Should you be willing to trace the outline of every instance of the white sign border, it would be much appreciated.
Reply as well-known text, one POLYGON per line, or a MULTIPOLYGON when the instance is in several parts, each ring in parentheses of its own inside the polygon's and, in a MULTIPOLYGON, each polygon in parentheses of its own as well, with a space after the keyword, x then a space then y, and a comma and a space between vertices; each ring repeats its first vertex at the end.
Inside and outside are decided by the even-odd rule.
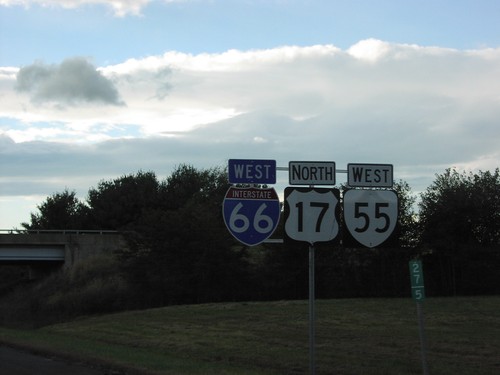
POLYGON ((336 186, 336 161, 289 161, 288 165, 289 179, 289 185, 298 186, 302 185, 303 186, 311 185, 326 186, 336 186), (311 180, 299 182, 293 182, 292 177, 292 164, 309 164, 313 165, 322 164, 326 164, 331 166, 333 165, 334 170, 333 177, 333 181, 329 181, 328 183, 324 183, 311 180))
POLYGON ((347 163, 347 186, 351 188, 393 188, 394 180, 394 168, 393 164, 373 163, 347 163), (390 167, 390 176, 388 184, 372 183, 367 184, 363 183, 351 184, 351 166, 359 166, 382 167, 390 167))

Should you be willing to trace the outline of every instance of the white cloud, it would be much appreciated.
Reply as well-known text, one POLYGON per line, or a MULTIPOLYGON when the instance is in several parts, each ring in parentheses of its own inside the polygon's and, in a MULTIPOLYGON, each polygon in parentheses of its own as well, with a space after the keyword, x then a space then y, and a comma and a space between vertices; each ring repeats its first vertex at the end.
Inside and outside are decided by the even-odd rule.
MULTIPOLYGON (((28 7, 35 5, 46 7, 60 7, 70 9, 76 8, 87 5, 102 5, 111 8, 116 16, 120 17, 128 15, 140 15, 142 10, 152 0, 0 0, 0 5, 5 6, 21 6, 28 7)), ((168 0, 165 2, 173 2, 173 0, 168 0)))
POLYGON ((386 55, 391 51, 391 47, 389 43, 374 39, 366 39, 368 40, 363 40, 350 47, 347 52, 354 57, 358 59, 363 60, 375 62, 386 55))
POLYGON ((100 180, 144 169, 166 175, 179 163, 189 163, 199 167, 223 166, 229 158, 270 158, 285 166, 291 160, 335 160, 340 170, 349 162, 394 163, 396 179, 405 178, 416 192, 424 190, 438 173, 451 166, 488 170, 500 165, 499 143, 500 94, 497 84, 500 80, 500 49, 491 49, 464 51, 369 40, 360 42, 345 51, 330 45, 305 47, 288 46, 266 50, 239 51, 233 50, 224 53, 191 55, 177 52, 126 61, 121 64, 94 68, 94 72, 113 87, 127 106, 93 105, 91 101, 82 106, 67 106, 62 112, 43 102, 34 105, 30 100, 35 91, 16 93, 14 89, 16 69, 0 67, 0 134, 0 156, 5 163, 2 172, 4 180, 18 182, 4 185, 0 195, 47 195, 66 187, 86 191, 100 180))
MULTIPOLYGON (((142 14, 142 10, 149 4, 155 0, 0 0, 0 6, 20 6, 29 7, 34 5, 46 7, 59 7, 67 9, 72 9, 89 5, 100 5, 111 9, 116 17, 122 17, 130 15, 135 16, 139 16, 142 14)), ((187 2, 191 0, 156 0, 166 4, 187 2)))
POLYGON ((295 62, 312 57, 327 57, 342 53, 342 50, 332 45, 316 45, 307 47, 291 46, 284 46, 271 49, 243 51, 234 49, 219 53, 203 53, 196 55, 174 51, 167 52, 160 56, 150 56, 143 59, 130 59, 121 64, 107 67, 101 70, 105 73, 131 74, 138 71, 143 72, 144 70, 153 71, 157 71, 167 66, 172 69, 177 69, 186 71, 207 72, 226 72, 231 71, 235 72, 258 69, 262 65, 271 65, 295 62))

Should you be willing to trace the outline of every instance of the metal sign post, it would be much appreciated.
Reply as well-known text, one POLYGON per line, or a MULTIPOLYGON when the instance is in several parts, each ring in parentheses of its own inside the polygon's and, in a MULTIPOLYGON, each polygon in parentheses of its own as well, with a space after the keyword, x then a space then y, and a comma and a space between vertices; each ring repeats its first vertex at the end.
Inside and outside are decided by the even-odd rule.
POLYGON ((424 375, 429 375, 429 373, 426 355, 427 348, 426 347, 426 341, 424 325, 424 316, 423 312, 422 303, 425 298, 425 293, 423 273, 422 262, 420 261, 410 261, 409 264, 411 284, 412 294, 413 299, 416 301, 417 309, 417 313, 419 329, 419 335, 421 347, 421 356, 423 372, 424 375))
MULTIPOLYGON (((230 184, 276 184, 276 170, 289 171, 289 185, 309 185, 309 187, 286 187, 284 193, 285 236, 283 240, 269 238, 276 228, 280 214, 279 200, 274 189, 230 186, 223 203, 224 220, 231 234, 242 243, 252 246, 262 243, 281 243, 289 241, 305 242, 309 244, 309 334, 310 374, 315 375, 315 242, 334 242, 340 233, 340 190, 332 188, 315 188, 314 185, 336 185, 336 172, 348 174, 348 186, 352 189, 345 191, 343 200, 344 218, 347 231, 356 244, 371 248, 387 243, 391 240, 398 220, 398 198, 396 192, 385 189, 393 187, 393 164, 370 164, 350 163, 347 170, 336 170, 336 164, 332 161, 290 161, 288 167, 276 167, 276 160, 228 159, 228 179, 230 184)), ((421 285, 412 286, 412 295, 417 301, 422 349, 422 359, 424 367, 424 375, 428 375, 425 353, 425 340, 423 326, 423 315, 420 303, 424 298, 423 281, 421 285)), ((415 267, 421 270, 421 264, 416 266, 410 262, 410 274, 415 267)), ((421 275, 416 277, 412 273, 412 281, 419 280, 421 275)))
POLYGON ((309 355, 310 361, 309 366, 311 375, 315 375, 315 308, 315 250, 314 245, 311 244, 309 247, 309 355))
POLYGON ((316 188, 312 187, 306 188, 297 188, 287 187, 285 190, 285 239, 288 241, 294 241, 305 242, 309 244, 309 359, 309 369, 311 375, 316 374, 315 353, 315 249, 314 244, 317 242, 327 242, 332 241, 339 235, 339 223, 340 209, 339 205, 340 193, 338 189, 322 188, 316 188))
POLYGON ((426 354, 427 349, 424 325, 424 318, 422 304, 422 303, 418 301, 416 302, 417 308, 417 312, 419 328, 419 334, 421 346, 421 356, 423 372, 424 375, 429 375, 429 371, 428 366, 426 354))

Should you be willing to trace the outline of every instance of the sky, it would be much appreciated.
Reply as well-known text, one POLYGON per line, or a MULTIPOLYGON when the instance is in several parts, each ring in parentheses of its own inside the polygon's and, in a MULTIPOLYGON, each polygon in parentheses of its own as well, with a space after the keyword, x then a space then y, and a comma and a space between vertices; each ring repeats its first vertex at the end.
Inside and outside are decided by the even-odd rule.
MULTIPOLYGON (((19 228, 48 196, 68 189, 84 200, 89 190, 100 182, 143 171, 154 171, 161 180, 183 163, 201 169, 226 166, 229 159, 269 159, 286 168, 289 161, 334 161, 340 171, 350 163, 393 164, 395 179, 407 181, 416 197, 449 167, 468 172, 492 170, 500 166, 500 1, 493 0, 43 0, 0 0, 0 229, 19 228)), ((278 171, 276 188, 281 197, 288 182, 287 171, 278 171)), ((337 183, 345 183, 347 176, 338 172, 337 183)))

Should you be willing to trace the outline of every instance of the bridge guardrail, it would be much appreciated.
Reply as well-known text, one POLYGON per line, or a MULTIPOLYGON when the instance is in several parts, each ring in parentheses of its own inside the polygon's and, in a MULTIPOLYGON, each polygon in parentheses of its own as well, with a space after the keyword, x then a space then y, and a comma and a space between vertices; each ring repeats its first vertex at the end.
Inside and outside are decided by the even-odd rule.
POLYGON ((37 230, 15 229, 0 229, 0 234, 45 234, 43 233, 50 234, 74 234, 78 235, 91 234, 99 234, 103 235, 110 234, 117 234, 122 232, 114 230, 90 230, 72 229, 50 230, 37 230))

